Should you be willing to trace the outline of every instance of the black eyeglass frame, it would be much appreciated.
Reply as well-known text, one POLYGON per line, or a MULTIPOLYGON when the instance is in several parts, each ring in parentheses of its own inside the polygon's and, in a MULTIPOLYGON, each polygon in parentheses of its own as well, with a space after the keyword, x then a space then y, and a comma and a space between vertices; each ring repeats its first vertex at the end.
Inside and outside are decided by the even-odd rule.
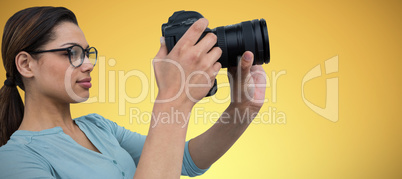
POLYGON ((95 56, 96 54, 95 63, 92 65, 95 66, 97 61, 98 53, 97 49, 94 47, 90 47, 86 49, 85 49, 79 45, 74 45, 66 48, 54 49, 53 49, 41 51, 35 51, 29 52, 27 53, 34 54, 50 52, 65 51, 67 51, 69 56, 69 60, 70 64, 74 67, 78 67, 82 65, 84 60, 85 60, 85 56, 88 57, 89 57, 90 50, 93 49, 95 50, 95 56), (79 65, 75 66, 75 64, 74 66, 71 60, 71 51, 75 46, 80 47, 84 55, 84 56, 81 61, 79 65))

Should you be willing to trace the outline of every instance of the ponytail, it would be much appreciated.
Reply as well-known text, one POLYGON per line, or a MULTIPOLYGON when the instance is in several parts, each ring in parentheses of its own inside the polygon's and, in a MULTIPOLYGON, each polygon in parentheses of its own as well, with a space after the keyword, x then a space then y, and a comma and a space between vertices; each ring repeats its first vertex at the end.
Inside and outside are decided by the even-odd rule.
POLYGON ((19 11, 9 18, 4 28, 1 48, 3 64, 6 71, 6 79, 3 86, 0 90, 0 146, 6 144, 10 137, 19 127, 22 121, 24 113, 24 105, 18 90, 17 86, 21 89, 25 91, 25 89, 21 75, 16 68, 15 59, 16 56, 19 52, 24 51, 28 52, 37 50, 52 40, 53 32, 53 28, 60 23, 68 21, 78 25, 77 20, 73 12, 66 8, 62 7, 54 7, 47 6, 43 7, 32 7, 19 11))
MULTIPOLYGON (((19 127, 22 121, 23 116, 24 112, 24 105, 18 90, 15 85, 5 84, 0 90, 0 146, 6 144, 10 137, 19 127)), ((4 82, 6 83, 8 79, 4 82)))

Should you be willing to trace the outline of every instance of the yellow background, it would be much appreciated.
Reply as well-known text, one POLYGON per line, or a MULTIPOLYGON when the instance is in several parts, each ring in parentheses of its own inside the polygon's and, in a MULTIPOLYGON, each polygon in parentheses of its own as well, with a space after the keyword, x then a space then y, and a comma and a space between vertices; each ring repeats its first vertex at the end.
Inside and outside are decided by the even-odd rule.
MULTIPOLYGON (((119 72, 124 74, 137 69, 148 77, 153 75, 150 62, 159 48, 160 27, 175 10, 195 10, 203 14, 210 22, 210 27, 232 24, 263 17, 267 20, 271 47, 271 63, 263 67, 271 78, 273 72, 286 71, 284 75, 280 76, 277 82, 276 102, 272 102, 273 88, 266 89, 268 101, 260 111, 267 112, 271 108, 286 115, 286 124, 252 124, 246 132, 224 157, 214 164, 208 172, 199 178, 387 178, 402 178, 402 122, 401 111, 402 104, 401 55, 402 39, 402 5, 401 1, 299 1, 271 1, 267 0, 227 1, 208 0, 198 1, 104 1, 35 1, 29 0, 9 1, 0 1, 0 25, 2 30, 7 19, 16 12, 26 7, 42 5, 65 6, 75 13, 89 43, 97 48, 101 57, 106 61, 105 70, 99 71, 100 64, 92 73, 93 85, 90 97, 98 97, 105 91, 104 101, 87 104, 72 104, 72 112, 74 117, 92 113, 98 113, 131 130, 146 134, 148 130, 148 123, 130 122, 130 108, 136 108, 149 113, 152 109, 151 90, 147 91, 145 101, 138 103, 125 103, 125 115, 119 115, 118 109, 123 106, 118 104, 119 72), (305 74, 314 67, 337 55, 339 59, 339 72, 318 78, 305 85, 306 98, 321 107, 325 107, 325 79, 331 77, 339 77, 339 121, 334 123, 317 114, 304 104, 301 94, 301 83, 305 74), (99 76, 102 72, 106 77, 106 89, 99 89, 99 76), (108 65, 109 59, 115 59, 115 64, 108 65), (108 94, 115 90, 116 98, 108 94), (115 86, 110 87, 109 82, 114 82, 115 86), (115 74, 114 78, 108 74, 115 74)), ((130 77, 125 84, 120 84, 129 96, 136 97, 141 93, 142 84, 139 78, 130 77)), ((197 121, 192 116, 187 139, 197 136, 210 127, 213 123, 197 121)), ((228 103, 219 104, 210 102, 195 106, 206 111, 222 112, 228 103)), ((218 95, 223 98, 228 95, 228 88, 220 88, 218 95)), ((0 68, 0 82, 5 79, 4 67, 0 68)), ((220 76, 217 81, 225 82, 225 76, 220 76)))

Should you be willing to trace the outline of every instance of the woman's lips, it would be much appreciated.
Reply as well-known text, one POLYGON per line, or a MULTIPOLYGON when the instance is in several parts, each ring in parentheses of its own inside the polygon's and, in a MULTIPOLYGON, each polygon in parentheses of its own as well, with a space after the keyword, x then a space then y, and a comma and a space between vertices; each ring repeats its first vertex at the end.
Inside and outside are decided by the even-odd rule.
POLYGON ((78 84, 84 88, 91 88, 92 84, 89 82, 78 82, 78 84))
POLYGON ((77 82, 81 87, 89 89, 89 87, 90 89, 92 85, 90 81, 91 81, 91 78, 85 78, 85 79, 77 81, 77 82))

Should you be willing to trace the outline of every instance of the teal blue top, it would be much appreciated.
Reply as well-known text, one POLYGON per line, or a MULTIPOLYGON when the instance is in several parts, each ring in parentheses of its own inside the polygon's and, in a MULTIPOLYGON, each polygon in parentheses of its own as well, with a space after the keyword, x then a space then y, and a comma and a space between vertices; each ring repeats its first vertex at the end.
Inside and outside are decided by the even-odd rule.
MULTIPOLYGON (((19 130, 14 133, 6 145, 0 147, 0 178, 14 179, 35 178, 75 178, 96 179, 105 178, 109 179, 124 178, 133 178, 145 142, 146 136, 130 131, 103 117, 97 114, 91 114, 74 119, 79 128, 85 133, 88 138, 101 153, 90 150, 76 143, 70 136, 65 134, 61 127, 57 127, 36 132, 30 131, 19 130)), ((194 163, 190 155, 188 147, 188 142, 186 142, 184 153, 182 169, 182 175, 195 176, 203 174, 207 169, 199 169, 194 163)))

